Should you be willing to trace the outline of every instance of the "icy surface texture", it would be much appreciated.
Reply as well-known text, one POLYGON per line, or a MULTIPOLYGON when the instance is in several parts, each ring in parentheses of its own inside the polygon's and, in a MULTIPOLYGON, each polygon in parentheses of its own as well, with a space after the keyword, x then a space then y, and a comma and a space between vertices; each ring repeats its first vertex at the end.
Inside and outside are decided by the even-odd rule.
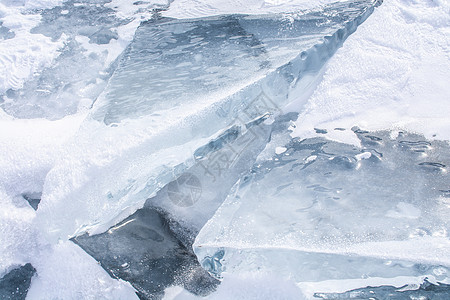
MULTIPOLYGON (((22 61, 18 60, 21 51, 13 46, 15 52, 5 51, 0 61, 13 64, 13 69, 17 63, 18 76, 22 76, 25 81, 19 83, 18 79, 11 78, 12 84, 5 82, 5 89, 0 89, 0 106, 7 113, 17 118, 45 118, 53 120, 88 109, 103 90, 116 65, 111 64, 128 44, 137 25, 141 21, 135 19, 144 15, 151 16, 152 8, 163 8, 168 6, 151 1, 144 4, 128 5, 137 10, 127 13, 117 13, 117 7, 111 1, 105 0, 87 1, 71 0, 54 7, 41 10, 29 9, 22 12, 25 17, 33 16, 40 21, 29 23, 26 34, 26 43, 37 40, 36 36, 54 46, 57 51, 42 54, 43 58, 36 57, 36 53, 30 53, 22 61), (24 72, 28 65, 36 65, 29 73, 24 72)), ((15 32, 0 24, 0 38, 11 39, 8 43, 14 43, 15 32)), ((49 47, 41 44, 28 46, 35 52, 49 47)), ((23 36, 19 35, 17 40, 23 36)))
MULTIPOLYGON (((9 89, 18 89, 22 88, 25 81, 31 77, 34 73, 51 64, 52 59, 57 55, 57 51, 63 44, 63 40, 53 41, 49 38, 42 35, 31 34, 30 30, 39 23, 40 19, 39 13, 30 13, 30 9, 43 7, 29 5, 15 1, 2 1, 0 4, 0 67, 0 98, 9 89)), ((42 4, 46 1, 41 1, 42 4)))
POLYGON ((94 236, 84 235, 72 239, 88 253, 101 263, 104 269, 113 277, 129 281, 136 289, 142 299, 156 299, 163 297, 165 288, 174 285, 180 285, 195 294, 205 295, 213 290, 219 282, 210 276, 199 264, 191 248, 185 248, 169 229, 169 222, 164 215, 153 209, 140 209, 134 214, 121 222, 104 233, 94 236))
POLYGON ((225 1, 221 0, 198 0, 194 2, 187 0, 178 0, 172 2, 169 9, 162 14, 165 16, 179 18, 192 18, 205 17, 226 14, 247 14, 280 13, 312 9, 328 4, 338 2, 334 0, 317 0, 313 1, 307 0, 284 1, 276 0, 249 0, 244 2, 239 0, 229 0, 225 1))
POLYGON ((405 286, 398 288, 391 286, 369 287, 353 290, 343 293, 318 293, 314 294, 315 297, 321 299, 389 299, 393 300, 414 299, 431 299, 442 300, 450 298, 450 285, 441 283, 433 284, 426 280, 418 288, 414 286, 405 286))
MULTIPOLYGON (((142 24, 137 31, 133 42, 127 50, 107 89, 96 106, 95 118, 102 120, 107 124, 118 123, 123 120, 155 115, 175 110, 177 106, 181 108, 202 102, 210 105, 239 92, 242 98, 248 97, 252 100, 263 90, 281 106, 289 91, 306 72, 316 73, 347 36, 352 32, 365 16, 365 12, 371 8, 371 1, 336 3, 316 12, 253 16, 224 16, 193 20, 179 20, 163 19, 142 24), (276 70, 269 79, 258 81, 276 70), (269 82, 275 81, 280 87, 269 82), (318 49, 310 49, 316 45, 318 49), (248 88, 250 84, 257 85, 248 88)), ((237 99, 240 105, 249 99, 237 99)))
POLYGON ((81 231, 102 232, 133 212, 144 204, 145 200, 194 164, 193 152, 232 126, 241 126, 266 113, 279 114, 283 106, 309 92, 313 87, 323 65, 343 42, 372 11, 374 3, 370 1, 337 3, 320 10, 305 13, 259 16, 229 16, 198 20, 181 21, 166 19, 145 22, 137 31, 134 40, 127 49, 106 88, 95 103, 91 116, 85 121, 71 145, 71 151, 48 174, 38 214, 48 233, 55 238, 68 236, 81 231))
POLYGON ((353 127, 354 132, 361 144, 361 148, 320 138, 292 139, 281 149, 273 149, 270 144, 260 156, 250 174, 243 177, 214 216, 200 232, 194 245, 194 250, 205 268, 219 277, 222 271, 237 272, 261 269, 291 278, 297 282, 332 279, 374 277, 416 276, 425 274, 438 275, 440 281, 448 278, 450 242, 449 237, 449 177, 447 168, 450 163, 450 147, 447 142, 425 140, 423 136, 401 132, 368 132, 353 127))
POLYGON ((4 39, 4 40, 13 38, 15 36, 14 32, 13 32, 7 27, 3 26, 3 22, 0 21, 0 40, 4 39))
POLYGON ((0 279, 0 299, 13 299, 20 300, 25 299, 31 282, 31 278, 32 278, 36 271, 31 264, 28 263, 23 266, 12 270, 1 278, 0 279))
POLYGON ((115 28, 132 20, 122 20, 115 17, 114 12, 111 8, 104 7, 105 1, 99 1, 99 3, 81 3, 77 1, 67 1, 64 5, 45 10, 41 14, 41 21, 39 25, 31 29, 31 34, 41 34, 50 38, 54 41, 60 40, 63 35, 65 41, 64 45, 59 51, 59 55, 50 66, 44 69, 31 80, 26 82, 22 89, 8 89, 3 97, 2 108, 10 115, 20 118, 31 118, 42 117, 55 120, 77 112, 80 104, 88 108, 104 87, 111 71, 106 69, 104 65, 109 51, 94 52, 82 43, 109 44, 111 39, 119 39, 115 28))

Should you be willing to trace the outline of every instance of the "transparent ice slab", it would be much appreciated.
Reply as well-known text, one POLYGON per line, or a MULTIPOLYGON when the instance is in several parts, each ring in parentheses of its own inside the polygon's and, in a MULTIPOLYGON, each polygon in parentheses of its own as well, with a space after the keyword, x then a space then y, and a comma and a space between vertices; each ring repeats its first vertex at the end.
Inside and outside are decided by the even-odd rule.
POLYGON ((138 28, 134 40, 124 54, 108 85, 95 104, 92 113, 83 124, 67 156, 48 174, 41 204, 38 214, 42 223, 54 238, 63 237, 85 231, 102 232, 133 212, 165 185, 179 176, 195 163, 194 152, 236 124, 245 132, 245 124, 267 113, 279 114, 285 105, 306 95, 315 85, 322 66, 350 34, 369 16, 378 1, 352 1, 338 3, 309 12, 259 16, 222 16, 204 19, 188 20, 158 19, 144 23, 138 28))
POLYGON ((448 172, 450 161, 450 147, 447 142, 426 140, 423 136, 402 132, 369 132, 354 128, 354 132, 361 142, 361 147, 329 141, 324 138, 293 139, 280 151, 269 156, 263 152, 250 173, 242 178, 211 220, 202 228, 194 244, 194 250, 203 266, 218 277, 224 272, 248 272, 254 270, 272 272, 299 282, 374 277, 417 276, 427 274, 438 275, 440 281, 449 277, 450 254, 450 178, 448 172))
POLYGON ((171 219, 176 221, 180 225, 172 229, 187 248, 191 248, 195 238, 200 230, 212 216, 225 199, 232 187, 242 174, 246 173, 252 166, 256 158, 269 140, 272 128, 280 121, 276 121, 272 124, 265 124, 266 116, 254 123, 247 124, 248 130, 242 133, 237 126, 231 128, 218 138, 213 140, 206 145, 195 151, 196 163, 185 172, 181 176, 169 183, 158 192, 155 197, 149 198, 146 202, 145 207, 162 209, 171 219))
POLYGON ((108 88, 96 105, 95 118, 108 124, 119 123, 124 120, 155 115, 163 115, 173 111, 175 107, 183 108, 200 103, 204 105, 219 104, 236 93, 240 93, 233 106, 241 106, 254 99, 259 93, 264 92, 280 106, 290 90, 305 73, 315 73, 343 41, 371 11, 374 1, 353 1, 331 5, 319 10, 307 13, 292 13, 273 15, 249 16, 235 15, 189 20, 160 19, 143 23, 136 33, 134 41, 127 50, 124 58, 111 80, 108 88), (263 78, 269 75, 270 80, 263 78))
POLYGON ((145 207, 114 226, 104 233, 90 236, 86 234, 76 237, 72 240, 101 263, 103 267, 111 276, 128 281, 135 287, 142 299, 155 299, 164 296, 164 290, 172 285, 180 285, 194 294, 205 295, 211 292, 219 282, 210 275, 201 267, 192 251, 192 245, 196 235, 224 200, 229 190, 243 172, 249 169, 269 138, 272 125, 265 125, 262 118, 246 132, 242 134, 238 127, 231 128, 222 135, 196 151, 197 163, 175 180, 171 182, 159 191, 156 196, 147 200, 145 207))

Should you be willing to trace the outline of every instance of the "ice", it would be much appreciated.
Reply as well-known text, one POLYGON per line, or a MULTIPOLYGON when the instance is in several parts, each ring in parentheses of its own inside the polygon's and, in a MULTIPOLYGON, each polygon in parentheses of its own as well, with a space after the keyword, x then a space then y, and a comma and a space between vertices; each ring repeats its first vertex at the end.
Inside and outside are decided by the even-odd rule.
POLYGON ((8 27, 3 26, 3 22, 0 22, 0 39, 4 39, 4 40, 13 38, 15 35, 15 33, 11 31, 8 27))
POLYGON ((21 266, 12 270, 1 278, 0 279, 0 299, 25 299, 31 282, 31 278, 32 278, 36 271, 31 264, 28 263, 23 266, 21 266))
POLYGON ((31 285, 28 291, 27 299, 34 299, 38 300, 47 299, 138 299, 135 291, 129 283, 111 278, 101 267, 96 260, 91 257, 79 247, 70 241, 60 242, 57 244, 37 247, 39 254, 32 257, 30 261, 37 271, 31 282, 31 285))
POLYGON ((58 54, 49 65, 33 75, 32 79, 27 81, 21 87, 13 86, 2 95, 2 108, 10 115, 20 118, 46 118, 52 120, 59 119, 67 115, 74 114, 81 110, 89 108, 105 86, 107 81, 111 75, 112 70, 109 66, 108 55, 113 49, 111 41, 120 39, 116 29, 129 23, 133 19, 120 19, 115 16, 114 10, 103 5, 106 1, 78 6, 76 1, 67 1, 62 5, 44 10, 40 13, 40 23, 29 30, 32 35, 41 35, 49 38, 53 41, 65 41, 58 50, 58 54), (109 43, 109 49, 105 48, 109 43))
POLYGON ((97 233, 104 231, 141 207, 147 199, 194 164, 194 152, 235 124, 245 130, 243 125, 267 113, 280 114, 282 108, 292 100, 310 93, 319 77, 322 66, 343 42, 371 13, 376 1, 342 2, 316 10, 300 13, 258 16, 225 16, 191 20, 156 19, 143 23, 138 29, 134 39, 125 52, 105 91, 99 96, 90 114, 71 143, 70 150, 48 174, 38 214, 42 226, 51 238, 63 238, 86 231, 97 233))
POLYGON ((57 50, 63 45, 63 39, 54 41, 49 38, 42 35, 35 35, 30 33, 30 30, 39 23, 40 19, 39 14, 26 13, 28 6, 12 5, 17 3, 2 2, 0 5, 0 17, 2 37, 0 47, 0 95, 3 96, 6 91, 10 89, 19 89, 23 87, 25 81, 44 68, 50 65, 52 61, 58 54, 57 50))
POLYGON ((1 7, 8 13, 3 22, 0 13, 0 38, 5 38, 5 43, 0 46, 0 63, 5 69, 4 74, 0 72, 0 105, 8 114, 17 118, 43 118, 54 120, 91 108, 92 104, 104 88, 116 65, 113 63, 130 42, 141 17, 151 17, 152 9, 168 7, 159 1, 152 1, 141 4, 127 3, 135 10, 117 11, 121 6, 106 0, 88 1, 71 0, 38 9, 34 6, 16 7, 1 7))
POLYGON ((178 18, 191 18, 206 17, 224 14, 248 14, 281 13, 309 9, 313 9, 328 4, 338 2, 334 0, 317 0, 313 1, 305 0, 250 0, 243 2, 239 0, 230 0, 226 1, 218 0, 199 0, 195 1, 183 0, 179 0, 171 3, 170 7, 167 11, 163 13, 164 16, 178 18))
POLYGON ((342 142, 358 142, 351 137, 332 130, 337 127, 349 129, 355 125, 370 130, 401 129, 424 134, 428 139, 450 140, 450 134, 450 87, 448 80, 450 73, 450 3, 446 1, 413 1, 391 0, 383 3, 366 22, 359 27, 357 32, 348 39, 344 45, 329 62, 322 81, 306 105, 301 104, 301 112, 294 135, 302 138, 315 136, 314 128, 326 129, 334 135, 329 137, 342 142))
POLYGON ((419 287, 415 286, 408 286, 408 285, 398 288, 391 286, 370 287, 352 290, 344 293, 317 293, 313 296, 320 299, 367 299, 371 298, 382 299, 448 299, 450 296, 450 285, 440 283, 436 284, 430 283, 427 279, 419 287))
MULTIPOLYGON (((355 127, 352 132, 359 140, 361 147, 331 141, 321 137, 305 139, 293 138, 283 145, 287 150, 277 155, 275 145, 281 145, 282 138, 274 134, 273 140, 260 155, 252 170, 247 176, 243 176, 211 220, 202 228, 194 244, 194 250, 203 266, 218 277, 223 273, 234 273, 262 271, 299 282, 376 277, 386 278, 427 275, 434 276, 440 281, 448 280, 450 262, 448 254, 450 250, 449 229, 449 181, 450 147, 447 142, 426 140, 423 136, 405 132, 368 132, 355 127)), ((280 131, 278 135, 288 136, 287 132, 280 131)))
POLYGON ((191 248, 184 247, 169 228, 170 220, 163 214, 154 209, 147 208, 139 210, 134 214, 111 228, 107 232, 93 236, 84 235, 74 238, 74 242, 95 258, 112 277, 125 280, 134 286, 142 299, 156 299, 162 297, 167 286, 180 285, 191 292, 198 295, 205 295, 214 290, 219 282, 210 276, 199 264, 191 248))
MULTIPOLYGON (((262 299, 279 300, 301 300, 308 299, 303 295, 301 290, 296 286, 294 282, 282 280, 276 276, 270 276, 252 273, 248 273, 237 277, 227 277, 213 294, 209 295, 206 299, 211 300, 243 299, 248 300, 258 300, 262 299)), ((169 300, 190 300, 199 299, 184 291, 169 291, 174 294, 174 296, 163 298, 169 300)))
MULTIPOLYGON (((248 85, 260 85, 266 94, 279 104, 283 104, 282 99, 305 73, 317 73, 323 64, 343 41, 356 27, 371 9, 370 1, 351 3, 335 4, 319 11, 303 14, 288 14, 253 16, 224 16, 193 20, 180 20, 162 19, 145 23, 137 30, 134 41, 127 50, 125 56, 110 82, 108 88, 96 104, 94 118, 104 121, 107 125, 145 116, 157 116, 169 111, 173 113, 178 111, 172 107, 203 104, 197 108, 204 108, 206 104, 220 104, 237 92, 252 99, 262 91, 248 85), (262 77, 267 77, 281 85, 280 87, 273 86, 268 79, 259 82, 262 77), (286 78, 281 79, 277 72, 282 72, 286 78), (317 44, 317 53, 311 48, 317 44), (208 99, 214 96, 214 100, 208 99)), ((147 120, 155 122, 158 118, 147 120)))
POLYGON ((242 133, 237 126, 231 128, 220 136, 194 152, 196 163, 179 177, 162 188, 156 195, 146 201, 145 207, 162 209, 169 215, 170 219, 175 220, 180 225, 172 228, 182 243, 188 248, 192 248, 192 244, 199 231, 214 214, 226 197, 230 189, 243 173, 247 172, 253 164, 257 155, 261 152, 269 139, 272 128, 272 124, 266 124, 268 116, 264 116, 257 121, 247 124, 248 130, 242 133))
POLYGON ((329 298, 373 297, 448 298, 449 236, 448 142, 449 138, 449 4, 445 1, 386 1, 333 58, 329 59, 351 31, 371 13, 373 2, 348 2, 316 7, 333 1, 220 0, 135 1, 107 0, 5 0, 0 3, 0 278, 0 285, 21 266, 35 268, 27 299, 133 299, 138 297, 127 280, 143 293, 156 287, 147 278, 163 283, 154 294, 181 299, 193 299, 210 291, 211 284, 202 285, 202 273, 189 250, 198 232, 213 215, 197 240, 206 241, 195 249, 207 269, 224 281, 207 299, 299 299, 303 296, 329 298), (154 273, 139 264, 142 253, 148 250, 154 257, 165 253, 176 249, 168 274, 154 273), (85 252, 66 238, 85 233, 76 237, 85 252), (288 221, 300 214, 307 215, 294 224, 288 221), (209 17, 184 21, 170 18, 209 17), (154 233, 161 232, 165 242, 160 242, 154 233), (284 12, 315 7, 312 11, 284 12), (231 190, 227 202, 215 213, 231 190), (162 54, 151 52, 159 46, 162 54), (142 19, 146 22, 134 33, 142 19), (277 117, 292 110, 297 113, 277 117))
POLYGON ((194 166, 159 191, 156 196, 147 200, 144 208, 112 227, 104 233, 90 236, 86 234, 76 237, 72 240, 100 262, 105 270, 113 276, 130 282, 139 292, 140 298, 151 299, 165 295, 165 289, 173 285, 182 286, 191 293, 198 295, 205 295, 212 291, 218 283, 201 267, 192 251, 192 244, 197 234, 225 198, 228 192, 240 175, 251 167, 257 154, 261 151, 269 138, 272 126, 265 124, 269 116, 265 116, 245 125, 249 129, 243 133, 237 126, 231 128, 205 146, 198 149, 194 154, 198 161, 194 166))

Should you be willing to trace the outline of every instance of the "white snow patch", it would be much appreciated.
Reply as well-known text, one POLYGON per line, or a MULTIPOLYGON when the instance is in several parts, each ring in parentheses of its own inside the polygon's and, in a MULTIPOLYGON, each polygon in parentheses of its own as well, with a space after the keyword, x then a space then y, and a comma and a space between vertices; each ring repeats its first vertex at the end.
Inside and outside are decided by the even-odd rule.
POLYGON ((450 1, 412 1, 390 0, 381 5, 365 23, 361 25, 355 33, 348 38, 344 45, 329 62, 322 81, 308 102, 306 108, 298 118, 297 126, 292 135, 304 137, 317 136, 313 128, 325 128, 330 133, 325 137, 347 143, 360 144, 351 129, 354 125, 366 130, 403 129, 424 134, 428 138, 433 138, 450 140, 450 82, 450 1), (332 130, 337 127, 348 129, 340 132, 332 130))
POLYGON ((275 153, 277 154, 281 154, 285 152, 287 149, 286 147, 276 147, 275 149, 275 153))
POLYGON ((45 177, 54 164, 57 159, 64 156, 63 146, 70 137, 74 135, 86 114, 80 114, 78 115, 70 116, 57 121, 51 121, 44 119, 15 119, 0 115, 0 154, 0 188, 4 189, 6 193, 12 197, 19 195, 22 193, 41 192, 44 184, 45 177))
POLYGON ((370 158, 372 154, 369 152, 365 152, 355 155, 355 157, 357 160, 358 161, 365 159, 366 159, 370 158))
POLYGON ((37 243, 34 239, 35 231, 32 225, 32 222, 35 216, 34 210, 28 205, 24 199, 18 197, 14 198, 10 197, 3 191, 0 185, 0 246, 0 278, 13 267, 27 263, 31 257, 36 253, 37 243))
POLYGON ((34 260, 31 264, 37 269, 37 274, 33 279, 27 295, 27 299, 107 299, 138 299, 135 291, 129 283, 111 278, 94 259, 79 247, 70 241, 66 241, 50 247, 34 260))

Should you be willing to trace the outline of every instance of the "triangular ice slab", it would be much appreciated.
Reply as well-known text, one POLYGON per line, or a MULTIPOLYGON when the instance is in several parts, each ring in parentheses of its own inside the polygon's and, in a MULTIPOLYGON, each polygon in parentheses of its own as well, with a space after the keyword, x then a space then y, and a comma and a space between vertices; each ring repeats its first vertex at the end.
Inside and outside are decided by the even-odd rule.
POLYGON ((440 280, 448 280, 450 275, 449 202, 449 176, 447 169, 450 163, 449 144, 441 141, 428 141, 422 136, 400 132, 369 132, 354 128, 354 132, 361 142, 361 148, 328 140, 324 138, 292 139, 282 148, 275 148, 272 142, 261 155, 248 175, 243 177, 216 213, 201 230, 194 244, 194 251, 206 269, 220 277, 222 272, 241 272, 264 271, 300 282, 375 277, 419 276, 428 275, 440 280))
POLYGON ((107 89, 96 105, 95 119, 104 121, 107 125, 129 119, 159 115, 169 118, 166 114, 177 108, 181 110, 193 105, 200 107, 220 102, 238 92, 255 93, 255 86, 250 92, 249 85, 261 85, 260 89, 264 89, 264 77, 270 75, 276 77, 273 72, 287 77, 277 80, 281 86, 268 85, 266 93, 280 94, 284 98, 297 81, 307 73, 317 72, 323 64, 350 33, 356 29, 373 1, 355 1, 334 4, 313 12, 264 15, 255 16, 237 15, 222 16, 190 20, 161 19, 144 23, 138 28, 133 42, 127 50, 107 89))
POLYGON ((162 19, 143 23, 137 30, 134 40, 125 52, 107 87, 95 104, 92 113, 81 127, 70 152, 48 175, 39 214, 44 225, 54 237, 63 237, 88 230, 92 233, 103 231, 132 213, 161 188, 195 163, 194 152, 219 135, 224 129, 236 126, 245 131, 247 123, 267 113, 278 115, 289 102, 305 98, 315 85, 321 68, 343 42, 370 14, 378 1, 350 1, 341 2, 309 12, 255 16, 234 15, 191 20, 162 19))

